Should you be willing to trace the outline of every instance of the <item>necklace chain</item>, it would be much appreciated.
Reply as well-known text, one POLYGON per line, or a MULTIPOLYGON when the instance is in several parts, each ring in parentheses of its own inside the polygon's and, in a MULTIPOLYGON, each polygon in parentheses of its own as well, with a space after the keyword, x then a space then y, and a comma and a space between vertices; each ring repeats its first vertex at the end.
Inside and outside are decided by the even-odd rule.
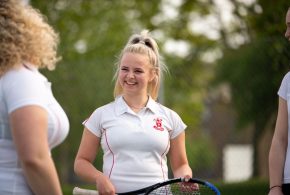
POLYGON ((135 109, 141 109, 145 107, 147 105, 144 105, 140 107, 136 107, 128 104, 129 107, 135 109))
POLYGON ((146 106, 142 107, 136 107, 130 106, 130 108, 135 109, 142 109, 146 106))

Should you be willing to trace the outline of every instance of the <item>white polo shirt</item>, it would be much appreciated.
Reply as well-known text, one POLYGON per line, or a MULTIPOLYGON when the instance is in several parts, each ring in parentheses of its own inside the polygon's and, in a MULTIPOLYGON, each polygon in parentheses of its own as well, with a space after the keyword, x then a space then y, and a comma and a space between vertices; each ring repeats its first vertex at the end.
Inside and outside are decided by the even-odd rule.
POLYGON ((41 107, 47 111, 48 116, 47 139, 50 149, 54 148, 58 145, 62 143, 67 136, 69 131, 69 122, 66 114, 53 95, 51 88, 51 83, 37 69, 30 65, 32 67, 21 67, 18 69, 12 69, 0 77, 0 194, 27 195, 33 194, 24 176, 23 172, 11 133, 11 129, 9 121, 9 114, 19 108, 30 105, 36 105, 41 107))
POLYGON ((156 102, 150 97, 146 107, 137 114, 131 110, 124 100, 122 96, 118 96, 114 101, 95 110, 88 120, 84 122, 85 127, 98 137, 101 138, 101 146, 104 152, 103 161, 103 173, 108 176, 115 187, 118 193, 126 192, 143 188, 168 179, 168 171, 166 154, 168 153, 170 145, 170 140, 176 137, 185 130, 186 126, 176 112, 156 102))
MULTIPOLYGON (((278 94, 280 97, 287 101, 288 109, 288 113, 290 113, 290 72, 288 72, 284 77, 282 81, 281 85, 279 89, 278 94)), ((290 183, 290 144, 288 144, 287 149, 286 159, 284 167, 284 174, 283 183, 290 183)), ((288 115, 288 143, 290 143, 290 114, 289 114, 288 115)))

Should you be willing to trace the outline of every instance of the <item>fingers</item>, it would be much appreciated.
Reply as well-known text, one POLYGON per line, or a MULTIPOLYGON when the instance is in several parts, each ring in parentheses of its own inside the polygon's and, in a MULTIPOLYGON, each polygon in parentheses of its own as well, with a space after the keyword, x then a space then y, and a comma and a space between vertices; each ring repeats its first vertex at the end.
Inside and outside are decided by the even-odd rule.
POLYGON ((187 182, 191 179, 191 176, 187 175, 184 177, 184 181, 187 182))

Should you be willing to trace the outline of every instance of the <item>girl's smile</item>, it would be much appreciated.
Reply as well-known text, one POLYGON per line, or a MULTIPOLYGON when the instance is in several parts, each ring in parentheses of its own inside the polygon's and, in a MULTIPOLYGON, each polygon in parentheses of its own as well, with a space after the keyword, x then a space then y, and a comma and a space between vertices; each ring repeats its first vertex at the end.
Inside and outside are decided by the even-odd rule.
POLYGON ((128 93, 133 92, 135 93, 147 95, 147 87, 149 82, 152 81, 153 73, 151 70, 148 58, 146 55, 134 53, 125 53, 121 61, 120 67, 120 71, 118 77, 119 82, 123 89, 124 93, 128 93))

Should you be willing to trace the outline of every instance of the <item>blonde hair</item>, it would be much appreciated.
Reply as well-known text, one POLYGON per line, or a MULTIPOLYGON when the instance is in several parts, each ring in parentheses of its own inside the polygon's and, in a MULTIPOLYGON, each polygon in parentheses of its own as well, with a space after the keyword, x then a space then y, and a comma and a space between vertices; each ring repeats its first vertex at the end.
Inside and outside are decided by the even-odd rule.
POLYGON ((129 39, 127 43, 121 52, 118 58, 118 62, 116 64, 116 70, 114 78, 115 80, 114 97, 116 97, 122 94, 122 88, 120 84, 117 79, 120 69, 120 64, 121 60, 125 53, 135 53, 139 54, 146 55, 148 56, 149 62, 152 66, 153 69, 155 70, 156 74, 155 78, 149 83, 147 92, 155 101, 158 97, 158 94, 160 86, 160 82, 162 77, 162 73, 163 71, 167 71, 167 66, 163 63, 162 62, 160 54, 159 56, 159 51, 158 46, 156 42, 150 35, 148 30, 144 30, 139 34, 133 34, 129 39))
POLYGON ((46 68, 50 70, 54 70, 56 62, 60 59, 57 55, 57 48, 59 41, 58 35, 46 21, 45 17, 37 10, 19 0, 0 0, 0 5, 0 76, 10 69, 15 67, 19 67, 22 63, 27 62, 32 64, 38 68, 46 68))

